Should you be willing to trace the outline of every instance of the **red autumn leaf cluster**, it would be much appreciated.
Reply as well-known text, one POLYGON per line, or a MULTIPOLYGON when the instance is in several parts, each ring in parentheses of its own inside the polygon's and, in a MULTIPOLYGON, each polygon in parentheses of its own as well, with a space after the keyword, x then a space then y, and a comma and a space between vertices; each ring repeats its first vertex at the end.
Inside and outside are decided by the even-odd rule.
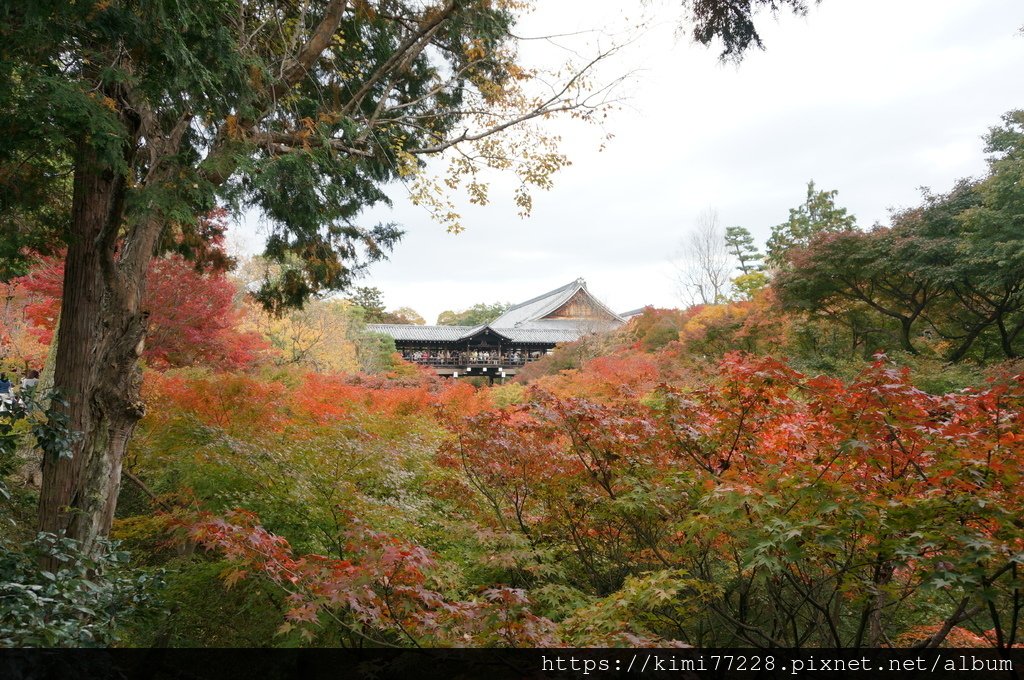
POLYGON ((287 592, 288 610, 280 632, 285 633, 298 628, 309 638, 321 618, 330 618, 370 644, 389 645, 402 642, 440 646, 496 645, 519 646, 556 646, 553 623, 530 612, 528 599, 520 589, 486 588, 473 600, 452 600, 430 587, 434 559, 424 548, 373 530, 353 518, 347 536, 347 560, 318 555, 295 556, 287 540, 262 528, 254 514, 238 510, 223 518, 202 515, 178 524, 186 529, 189 539, 226 557, 234 565, 224 576, 228 586, 253 572, 269 579, 287 592))
MULTIPOLYGON (((218 367, 223 370, 234 370, 252 365, 267 345, 258 334, 239 330, 240 312, 236 299, 238 291, 221 270, 198 272, 194 265, 179 255, 153 259, 148 272, 144 307, 149 311, 148 330, 144 356, 151 365, 158 368, 201 365, 218 367)), ((63 263, 58 258, 43 261, 18 282, 30 295, 23 311, 33 324, 40 343, 49 344, 59 315, 63 281, 63 263)))
MULTIPOLYGON (((1024 559, 1024 494, 1024 379, 1009 376, 984 388, 933 396, 913 386, 906 371, 879 357, 852 383, 822 376, 809 377, 772 358, 730 353, 699 385, 661 385, 640 396, 626 389, 616 399, 599 393, 600 401, 533 390, 526 405, 466 417, 453 425, 456 437, 445 446, 438 461, 460 472, 465 486, 450 489, 451 500, 473 510, 479 521, 522 533, 537 548, 556 552, 599 593, 621 587, 623 574, 669 568, 686 570, 709 588, 744 589, 745 597, 725 596, 706 611, 724 633, 713 644, 796 644, 810 639, 821 645, 883 644, 885 618, 916 599, 947 622, 925 622, 901 631, 931 630, 937 644, 966 619, 967 606, 932 604, 942 591, 966 601, 994 601, 991 639, 1001 646, 1014 643, 1005 626, 1016 630, 1022 605, 1017 565, 1024 559)), ((676 636, 692 644, 708 643, 696 626, 676 636)), ((605 368, 599 365, 592 379, 602 381, 605 368)))

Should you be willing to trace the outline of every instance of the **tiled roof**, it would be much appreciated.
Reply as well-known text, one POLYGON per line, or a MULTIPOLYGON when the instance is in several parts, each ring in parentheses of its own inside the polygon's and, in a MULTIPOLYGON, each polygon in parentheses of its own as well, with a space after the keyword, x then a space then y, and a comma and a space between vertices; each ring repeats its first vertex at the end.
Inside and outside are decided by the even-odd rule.
POLYGON ((509 328, 523 322, 538 319, 556 309, 568 301, 579 290, 585 287, 585 283, 581 278, 571 283, 512 307, 489 324, 494 328, 509 328))
POLYGON ((527 323, 541 321, 548 322, 543 317, 555 311, 568 302, 579 292, 583 291, 595 306, 606 312, 614 320, 625 321, 589 293, 584 279, 580 278, 566 285, 512 307, 489 324, 494 329, 520 327, 527 323))
POLYGON ((558 318, 560 319, 543 319, 522 322, 513 327, 519 329, 535 329, 539 330, 562 329, 584 332, 612 330, 622 324, 614 321, 558 318))
MULTIPOLYGON (((464 326, 431 326, 384 324, 369 324, 366 329, 371 332, 381 333, 400 341, 445 342, 458 341, 474 335, 489 326, 468 327, 464 326)), ((557 327, 547 328, 522 328, 490 329, 495 333, 515 342, 530 343, 554 343, 574 341, 586 333, 577 328, 557 327)))
POLYGON ((619 313, 619 316, 624 319, 628 319, 642 314, 647 307, 643 307, 625 312, 619 313))
POLYGON ((459 326, 438 326, 391 324, 367 324, 367 331, 388 335, 397 340, 451 341, 456 341, 468 335, 479 327, 459 326))
POLYGON ((549 343, 572 342, 577 340, 586 333, 581 333, 579 329, 559 328, 542 329, 538 328, 508 328, 506 329, 493 329, 498 333, 506 337, 513 342, 530 343, 549 343))
POLYGON ((624 322, 623 318, 613 312, 590 294, 583 279, 579 278, 569 284, 514 306, 486 326, 429 326, 386 324, 372 324, 367 326, 368 330, 388 335, 396 340, 407 341, 441 342, 462 340, 488 328, 492 331, 514 342, 544 344, 549 343, 572 342, 587 334, 613 329, 624 322), (546 319, 542 317, 555 311, 568 302, 582 289, 595 305, 606 312, 612 318, 608 320, 567 319, 546 319))

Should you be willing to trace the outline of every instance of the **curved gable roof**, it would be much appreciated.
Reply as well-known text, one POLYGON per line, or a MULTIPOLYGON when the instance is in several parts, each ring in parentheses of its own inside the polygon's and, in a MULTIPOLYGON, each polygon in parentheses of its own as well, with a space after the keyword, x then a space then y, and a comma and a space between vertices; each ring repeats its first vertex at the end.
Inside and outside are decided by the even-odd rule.
POLYGON ((567 303, 578 293, 582 291, 593 305, 608 314, 612 322, 618 321, 624 323, 624 320, 588 292, 584 278, 579 278, 566 285, 512 307, 489 324, 493 328, 510 328, 519 327, 529 322, 535 322, 543 320, 545 316, 554 312, 567 303))
POLYGON ((489 324, 476 326, 429 326, 390 324, 368 324, 367 329, 372 332, 383 333, 399 341, 424 342, 449 342, 462 341, 487 331, 493 332, 512 342, 550 344, 574 341, 585 335, 601 330, 609 330, 625 323, 625 319, 615 313, 588 292, 584 279, 578 278, 573 282, 544 294, 513 306, 489 324), (607 315, 607 319, 545 318, 568 303, 581 292, 593 307, 607 315))

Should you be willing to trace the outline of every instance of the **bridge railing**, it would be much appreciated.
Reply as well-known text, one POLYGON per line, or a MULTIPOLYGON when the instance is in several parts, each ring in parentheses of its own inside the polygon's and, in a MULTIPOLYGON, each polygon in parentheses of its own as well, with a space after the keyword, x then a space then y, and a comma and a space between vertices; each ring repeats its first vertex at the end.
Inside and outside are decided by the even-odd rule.
POLYGON ((487 367, 491 366, 510 367, 521 366, 539 359, 543 354, 537 356, 508 354, 485 356, 478 355, 474 357, 471 353, 464 353, 457 356, 442 357, 426 356, 413 352, 402 355, 405 360, 422 365, 438 367, 487 367))

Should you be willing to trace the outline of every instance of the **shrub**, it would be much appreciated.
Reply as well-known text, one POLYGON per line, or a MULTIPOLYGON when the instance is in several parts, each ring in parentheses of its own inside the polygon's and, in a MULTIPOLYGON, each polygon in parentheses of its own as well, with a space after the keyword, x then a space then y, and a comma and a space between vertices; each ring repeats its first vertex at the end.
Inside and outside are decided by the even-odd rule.
POLYGON ((105 647, 116 641, 118 624, 129 612, 134 616, 146 611, 150 603, 153 590, 161 584, 160 574, 132 573, 127 567, 129 554, 119 550, 116 543, 104 543, 95 556, 83 554, 74 540, 41 532, 34 540, 22 545, 3 544, 0 548, 0 647, 105 647), (41 569, 39 564, 42 557, 55 558, 61 566, 55 573, 41 569))

